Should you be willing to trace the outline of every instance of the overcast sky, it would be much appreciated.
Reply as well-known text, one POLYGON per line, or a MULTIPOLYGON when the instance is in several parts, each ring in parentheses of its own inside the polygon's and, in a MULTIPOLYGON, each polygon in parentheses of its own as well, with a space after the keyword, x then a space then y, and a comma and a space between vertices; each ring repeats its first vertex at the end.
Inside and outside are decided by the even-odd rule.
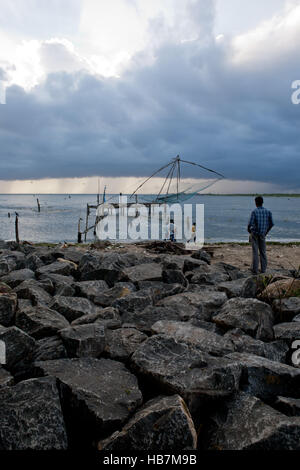
MULTIPOLYGON (((291 104, 292 82, 300 78, 300 0, 136 0, 0 0, 0 86, 5 89, 6 104, 0 104, 0 192, 96 192, 97 175, 110 184, 111 192, 127 187, 129 180, 134 185, 139 177, 146 176, 178 154, 183 158, 197 162, 223 173, 228 180, 217 186, 217 192, 270 191, 300 191, 300 105, 291 104)), ((192 171, 186 177, 198 177, 192 171)))

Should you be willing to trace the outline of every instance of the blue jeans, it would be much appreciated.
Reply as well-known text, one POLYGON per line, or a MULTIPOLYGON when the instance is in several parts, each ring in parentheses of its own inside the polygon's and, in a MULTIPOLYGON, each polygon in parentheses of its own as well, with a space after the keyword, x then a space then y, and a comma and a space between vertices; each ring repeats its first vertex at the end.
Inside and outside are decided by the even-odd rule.
POLYGON ((252 269, 253 273, 258 273, 259 261, 260 257, 261 271, 263 274, 266 270, 267 266, 267 262, 266 245, 265 236, 263 235, 253 234, 252 232, 251 236, 252 250, 252 269))

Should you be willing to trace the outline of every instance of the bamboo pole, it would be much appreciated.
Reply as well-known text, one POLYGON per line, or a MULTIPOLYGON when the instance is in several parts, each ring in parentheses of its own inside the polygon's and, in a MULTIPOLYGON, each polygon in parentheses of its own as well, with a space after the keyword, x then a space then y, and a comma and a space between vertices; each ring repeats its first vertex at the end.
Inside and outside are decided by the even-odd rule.
POLYGON ((19 239, 19 234, 18 219, 18 215, 16 212, 15 225, 15 233, 16 241, 19 245, 20 240, 19 239))
POLYGON ((89 210, 89 204, 87 204, 86 220, 86 225, 84 237, 84 241, 86 241, 87 235, 88 226, 89 210))

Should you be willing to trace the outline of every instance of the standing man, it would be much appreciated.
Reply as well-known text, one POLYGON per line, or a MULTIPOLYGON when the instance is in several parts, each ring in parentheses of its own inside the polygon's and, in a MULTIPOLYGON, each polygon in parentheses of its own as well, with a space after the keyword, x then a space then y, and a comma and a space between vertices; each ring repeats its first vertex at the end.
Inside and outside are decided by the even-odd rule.
POLYGON ((250 233, 250 237, 252 245, 252 274, 258 274, 258 270, 259 262, 258 252, 259 252, 261 268, 261 273, 265 273, 267 266, 266 243, 265 238, 268 233, 274 225, 272 215, 270 211, 263 207, 263 198, 259 196, 255 198, 256 209, 252 211, 248 225, 248 232, 250 233))

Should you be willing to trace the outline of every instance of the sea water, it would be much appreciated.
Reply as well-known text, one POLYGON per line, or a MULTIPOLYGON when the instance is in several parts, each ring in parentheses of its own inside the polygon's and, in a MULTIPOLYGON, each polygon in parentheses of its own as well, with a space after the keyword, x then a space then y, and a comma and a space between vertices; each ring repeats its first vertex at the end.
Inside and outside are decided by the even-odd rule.
MULTIPOLYGON (((15 213, 19 214, 19 233, 20 239, 32 242, 77 242, 78 220, 81 218, 81 231, 85 229, 87 203, 96 205, 97 195, 70 195, 53 194, 49 195, 0 195, 0 240, 13 240, 15 236, 15 213), (41 210, 39 213, 36 198, 40 201, 41 210)), ((198 195, 185 202, 185 204, 193 204, 193 214, 195 214, 195 204, 204 204, 204 236, 207 243, 240 241, 244 242, 248 241, 247 225, 251 211, 255 208, 253 196, 221 196, 198 195)), ((272 211, 275 225, 267 238, 271 241, 300 241, 300 198, 292 197, 265 197, 264 206, 272 211)), ((92 210, 89 219, 89 226, 94 225, 96 211, 92 210)), ((94 240, 93 229, 88 233, 87 241, 94 240)), ((114 200, 118 200, 115 195, 114 200)))

